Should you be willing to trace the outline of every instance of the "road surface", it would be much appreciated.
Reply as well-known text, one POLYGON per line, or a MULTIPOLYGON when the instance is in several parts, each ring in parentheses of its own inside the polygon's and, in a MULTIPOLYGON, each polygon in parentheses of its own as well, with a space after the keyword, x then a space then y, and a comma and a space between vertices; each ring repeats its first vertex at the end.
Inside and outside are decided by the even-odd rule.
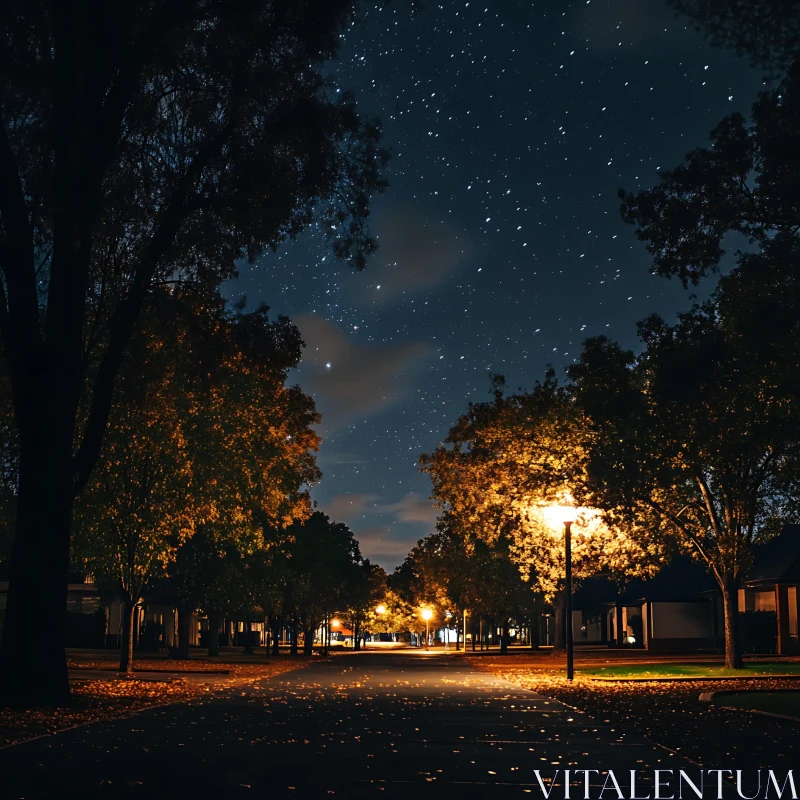
MULTIPOLYGON (((339 654, 328 661, 196 701, 149 710, 123 720, 93 724, 0 751, 0 790, 4 798, 121 798, 187 800, 211 797, 215 800, 291 798, 466 798, 543 797, 534 770, 548 781, 556 769, 613 769, 619 777, 633 769, 649 773, 655 768, 691 768, 676 756, 655 746, 629 740, 625 733, 476 669, 459 656, 405 652, 339 654)), ((605 779, 592 775, 593 797, 605 779)), ((557 787, 550 800, 563 800, 563 788, 557 787)), ((582 786, 573 788, 573 798, 583 798, 582 786)))

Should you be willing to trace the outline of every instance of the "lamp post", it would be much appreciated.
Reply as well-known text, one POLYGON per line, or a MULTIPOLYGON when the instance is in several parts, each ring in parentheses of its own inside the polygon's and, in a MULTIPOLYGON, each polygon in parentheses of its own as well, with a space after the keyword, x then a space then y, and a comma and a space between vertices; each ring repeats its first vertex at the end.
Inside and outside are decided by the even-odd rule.
POLYGON ((429 622, 432 616, 432 613, 430 609, 424 609, 421 614, 426 623, 426 650, 429 650, 429 622))
POLYGON ((574 678, 574 649, 572 623, 572 575, 571 552, 571 532, 572 520, 564 520, 565 550, 565 609, 567 669, 567 680, 572 681, 574 678))

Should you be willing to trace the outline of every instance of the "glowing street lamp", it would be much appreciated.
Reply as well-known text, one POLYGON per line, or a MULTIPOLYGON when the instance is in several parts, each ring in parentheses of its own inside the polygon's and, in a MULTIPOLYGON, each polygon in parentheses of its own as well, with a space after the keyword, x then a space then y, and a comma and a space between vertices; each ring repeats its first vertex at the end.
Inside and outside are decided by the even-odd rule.
POLYGON ((387 613, 387 609, 385 605, 381 604, 377 606, 376 611, 379 615, 384 615, 387 613))
POLYGON ((565 540, 565 554, 566 592, 565 605, 566 627, 567 669, 567 680, 572 681, 574 678, 574 650, 572 616, 572 595, 571 528, 574 520, 570 519, 563 519, 565 540))
POLYGON ((425 608, 421 613, 422 618, 426 621, 426 650, 430 649, 429 648, 429 622, 432 617, 432 610, 425 608))
POLYGON ((567 679, 571 681, 574 679, 574 648, 572 622, 572 554, 571 528, 575 521, 577 510, 569 505, 551 505, 543 510, 544 517, 551 526, 556 530, 559 524, 563 524, 564 530, 565 562, 565 596, 564 600, 565 612, 565 637, 567 661, 567 679))

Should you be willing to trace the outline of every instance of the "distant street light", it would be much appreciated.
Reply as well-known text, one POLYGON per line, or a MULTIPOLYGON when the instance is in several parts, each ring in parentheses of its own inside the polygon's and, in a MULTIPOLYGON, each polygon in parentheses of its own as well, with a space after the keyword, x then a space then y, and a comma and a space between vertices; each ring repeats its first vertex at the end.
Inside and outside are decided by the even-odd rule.
POLYGON ((429 609, 424 609, 421 613, 422 618, 426 621, 426 650, 430 649, 429 648, 429 622, 432 617, 432 611, 429 609))
POLYGON ((376 611, 379 615, 384 615, 387 613, 387 609, 385 605, 381 604, 377 606, 376 611))

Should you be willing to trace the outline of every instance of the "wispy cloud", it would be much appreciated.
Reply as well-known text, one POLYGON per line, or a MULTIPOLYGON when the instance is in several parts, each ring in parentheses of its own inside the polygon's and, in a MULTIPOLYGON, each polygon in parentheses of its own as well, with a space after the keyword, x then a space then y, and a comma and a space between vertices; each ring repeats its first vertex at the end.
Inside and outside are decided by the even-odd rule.
POLYGON ((372 511, 378 496, 373 494, 351 493, 346 493, 337 496, 325 503, 323 511, 333 520, 351 525, 368 511, 372 511))
POLYGON ((377 506, 375 510, 385 513, 392 513, 398 521, 425 523, 433 526, 436 521, 439 511, 429 499, 415 493, 408 493, 399 502, 377 506))
POLYGON ((374 562, 382 565, 386 568, 402 562, 409 551, 416 543, 417 539, 412 536, 394 536, 386 526, 374 526, 358 531, 357 535, 362 555, 374 562))
POLYGON ((319 316, 308 314, 295 317, 294 321, 300 330, 306 345, 298 372, 300 384, 315 398, 326 428, 335 428, 356 417, 374 413, 390 405, 405 395, 411 389, 412 377, 417 367, 431 352, 428 346, 420 342, 410 342, 387 346, 363 344, 344 334, 331 322, 319 316))
POLYGON ((389 302, 401 296, 432 290, 444 283, 448 277, 467 262, 474 247, 465 233, 461 233, 448 223, 428 220, 418 209, 392 209, 383 216, 378 229, 379 249, 372 262, 367 273, 348 276, 344 284, 345 297, 356 305, 389 302))

